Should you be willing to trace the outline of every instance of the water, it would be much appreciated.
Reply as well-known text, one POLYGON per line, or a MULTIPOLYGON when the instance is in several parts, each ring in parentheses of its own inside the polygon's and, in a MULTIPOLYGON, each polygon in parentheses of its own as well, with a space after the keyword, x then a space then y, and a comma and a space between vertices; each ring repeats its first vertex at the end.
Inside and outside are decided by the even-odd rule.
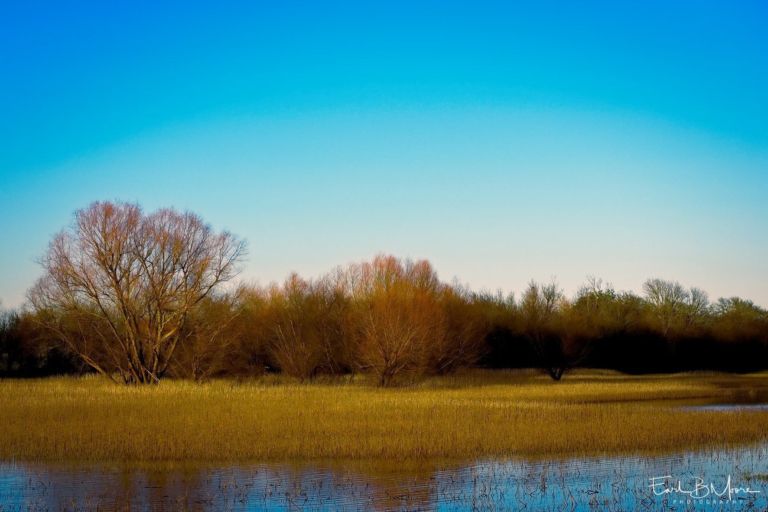
POLYGON ((462 464, 445 463, 428 466, 415 466, 399 463, 367 463, 259 464, 218 467, 174 467, 158 468, 100 465, 80 465, 0 464, 0 511, 33 510, 376 510, 491 510, 598 511, 609 510, 765 510, 768 506, 768 444, 755 446, 644 457, 637 456, 540 460, 513 459, 476 461, 462 464), (731 489, 751 487, 752 493, 737 492, 718 500, 714 495, 688 501, 686 494, 677 491, 657 496, 649 486, 652 477, 671 477, 658 480, 657 492, 680 481, 684 490, 692 490, 696 476, 722 493, 730 475, 731 489))
POLYGON ((739 404, 727 403, 723 404, 713 403, 714 404, 682 406, 681 408, 685 410, 702 411, 728 412, 739 411, 743 411, 747 412, 752 411, 768 411, 768 404, 761 403, 755 404, 739 404))

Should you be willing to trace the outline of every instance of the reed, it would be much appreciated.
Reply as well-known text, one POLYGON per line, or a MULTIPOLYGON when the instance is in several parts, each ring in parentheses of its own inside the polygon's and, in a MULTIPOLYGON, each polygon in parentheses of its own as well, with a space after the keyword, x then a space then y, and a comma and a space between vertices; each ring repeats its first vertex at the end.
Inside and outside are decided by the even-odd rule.
POLYGON ((334 378, 303 384, 275 375, 247 382, 215 381, 204 384, 167 380, 155 386, 120 386, 98 377, 0 381, 0 460, 152 461, 245 461, 332 459, 463 459, 480 457, 547 456, 654 452, 764 441, 768 436, 768 412, 717 412, 681 410, 678 403, 708 399, 729 400, 738 395, 760 393, 768 389, 768 373, 746 375, 694 374, 632 377, 609 372, 581 371, 570 374, 560 383, 535 373, 475 371, 460 375, 439 377, 397 388, 376 388, 363 379, 334 378))

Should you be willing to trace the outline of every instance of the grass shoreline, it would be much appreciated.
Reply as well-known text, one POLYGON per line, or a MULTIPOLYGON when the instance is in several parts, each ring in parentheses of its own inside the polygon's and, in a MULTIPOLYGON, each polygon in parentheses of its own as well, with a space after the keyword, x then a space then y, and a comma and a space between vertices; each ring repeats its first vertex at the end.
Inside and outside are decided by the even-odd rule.
POLYGON ((117 463, 122 462, 243 462, 359 460, 446 460, 524 457, 534 458, 647 453, 749 444, 768 440, 768 412, 683 411, 675 407, 675 403, 743 399, 768 394, 768 373, 737 375, 711 373, 640 376, 627 376, 611 372, 582 370, 568 375, 558 384, 531 372, 483 371, 432 379, 403 388, 382 389, 349 379, 300 384, 275 376, 244 382, 221 381, 199 384, 183 381, 164 381, 159 386, 125 387, 95 377, 0 381, 0 460, 21 462, 70 461, 117 463))

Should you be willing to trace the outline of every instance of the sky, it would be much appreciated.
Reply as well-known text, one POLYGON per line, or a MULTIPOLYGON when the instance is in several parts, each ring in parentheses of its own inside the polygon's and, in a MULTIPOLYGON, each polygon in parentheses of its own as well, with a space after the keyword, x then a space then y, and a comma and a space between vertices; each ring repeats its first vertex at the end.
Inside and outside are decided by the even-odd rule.
POLYGON ((249 252, 241 278, 262 284, 285 278, 291 270, 312 278, 340 264, 365 260, 381 252, 432 261, 442 279, 470 284, 471 288, 520 293, 530 280, 555 280, 571 295, 588 276, 599 276, 619 289, 640 291, 646 278, 659 277, 706 289, 712 298, 738 295, 768 307, 768 4, 762 1, 526 2, 211 2, 44 2, 11 0, 0 4, 0 297, 5 307, 22 305, 26 291, 43 272, 37 262, 54 234, 72 223, 73 212, 96 200, 137 201, 148 211, 167 206, 194 211, 218 229, 227 229, 248 240, 249 252))

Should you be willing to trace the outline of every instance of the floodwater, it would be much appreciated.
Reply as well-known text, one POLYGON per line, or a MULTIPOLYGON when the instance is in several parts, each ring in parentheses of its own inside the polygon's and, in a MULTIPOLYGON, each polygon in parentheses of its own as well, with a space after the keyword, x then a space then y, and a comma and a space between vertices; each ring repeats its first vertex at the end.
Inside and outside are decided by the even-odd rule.
POLYGON ((37 510, 451 510, 620 511, 645 510, 766 510, 768 506, 768 444, 654 456, 623 456, 547 460, 507 459, 416 466, 399 463, 353 463, 259 464, 215 467, 173 467, 159 468, 101 465, 66 465, 11 463, 0 464, 0 511, 37 510))
POLYGON ((681 408, 687 410, 724 412, 741 411, 768 411, 768 404, 744 404, 722 403, 711 403, 713 404, 685 406, 681 408))

